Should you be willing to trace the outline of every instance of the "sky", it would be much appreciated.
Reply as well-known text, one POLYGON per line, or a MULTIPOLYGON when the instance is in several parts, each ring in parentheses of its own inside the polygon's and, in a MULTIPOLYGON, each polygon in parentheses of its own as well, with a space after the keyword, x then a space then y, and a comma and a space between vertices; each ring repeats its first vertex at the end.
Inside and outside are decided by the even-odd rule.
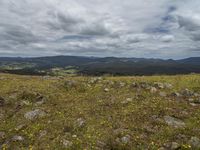
POLYGON ((15 57, 13 56, 30 57, 43 56, 66 55, 106 57, 136 57, 172 59, 177 59, 200 56, 200 0, 111 0, 0 0, 0 57, 8 56, 15 57))

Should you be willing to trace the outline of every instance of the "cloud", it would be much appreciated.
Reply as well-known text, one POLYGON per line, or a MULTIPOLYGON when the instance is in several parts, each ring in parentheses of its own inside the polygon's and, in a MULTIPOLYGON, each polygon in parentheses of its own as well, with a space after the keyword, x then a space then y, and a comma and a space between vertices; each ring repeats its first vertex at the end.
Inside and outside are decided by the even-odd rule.
POLYGON ((200 7, 200 2, 197 0, 179 0, 175 1, 171 0, 128 0, 124 1, 118 0, 88 0, 67 0, 63 1, 53 0, 0 0, 0 56, 35 56, 58 55, 111 56, 140 57, 182 58, 186 56, 194 56, 198 55, 199 44, 200 40, 200 7))
POLYGON ((162 36, 161 39, 162 42, 168 42, 166 43, 171 42, 175 39, 173 35, 164 35, 166 36, 162 36))

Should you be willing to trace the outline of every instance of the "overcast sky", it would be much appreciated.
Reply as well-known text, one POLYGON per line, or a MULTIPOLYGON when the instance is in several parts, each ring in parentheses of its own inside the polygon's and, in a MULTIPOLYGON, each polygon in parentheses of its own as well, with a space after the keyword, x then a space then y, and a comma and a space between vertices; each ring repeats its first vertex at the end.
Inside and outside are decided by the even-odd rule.
POLYGON ((64 55, 93 56, 141 57, 168 58, 172 58, 176 59, 195 56, 200 56, 200 0, 0 0, 0 56, 41 56, 64 55))

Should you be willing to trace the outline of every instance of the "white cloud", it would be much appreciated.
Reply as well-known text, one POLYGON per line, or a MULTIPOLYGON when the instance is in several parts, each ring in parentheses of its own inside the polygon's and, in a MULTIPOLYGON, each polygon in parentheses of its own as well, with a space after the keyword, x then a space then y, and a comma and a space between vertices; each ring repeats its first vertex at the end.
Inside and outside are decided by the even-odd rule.
POLYGON ((142 0, 127 0, 125 1, 117 0, 49 0, 0 0, 0 56, 34 56, 57 55, 77 55, 112 56, 145 57, 179 58, 189 56, 195 56, 200 53, 200 25, 200 4, 199 0, 142 0))

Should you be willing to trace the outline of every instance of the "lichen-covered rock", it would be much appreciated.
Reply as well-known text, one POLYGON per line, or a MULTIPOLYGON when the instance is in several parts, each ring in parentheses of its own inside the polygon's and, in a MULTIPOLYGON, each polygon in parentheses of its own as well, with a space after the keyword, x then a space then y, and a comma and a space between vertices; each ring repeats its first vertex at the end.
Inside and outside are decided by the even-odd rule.
POLYGON ((64 139, 63 141, 62 139, 62 143, 64 147, 68 149, 69 148, 74 144, 70 141, 64 139))
POLYGON ((75 124, 75 126, 81 128, 85 126, 86 122, 83 118, 79 118, 79 120, 78 118, 75 124))
POLYGON ((186 126, 186 125, 182 120, 169 116, 164 116, 164 119, 167 124, 176 128, 182 128, 186 126))
POLYGON ((16 136, 13 136, 12 141, 24 141, 24 137, 18 135, 14 135, 16 136))
POLYGON ((45 112, 39 109, 36 109, 36 110, 28 112, 24 115, 25 118, 29 120, 33 120, 41 117, 43 117, 47 114, 45 112))
POLYGON ((128 144, 129 143, 131 138, 130 135, 125 135, 127 136, 123 136, 121 139, 121 142, 124 144, 128 144))
POLYGON ((109 90, 110 89, 106 88, 105 87, 104 92, 109 92, 109 90))
POLYGON ((190 144, 192 148, 196 149, 200 149, 200 139, 196 137, 191 137, 190 141, 189 139, 189 144, 190 144))
POLYGON ((157 88, 153 87, 152 88, 151 86, 150 91, 152 94, 157 92, 158 91, 157 88))

